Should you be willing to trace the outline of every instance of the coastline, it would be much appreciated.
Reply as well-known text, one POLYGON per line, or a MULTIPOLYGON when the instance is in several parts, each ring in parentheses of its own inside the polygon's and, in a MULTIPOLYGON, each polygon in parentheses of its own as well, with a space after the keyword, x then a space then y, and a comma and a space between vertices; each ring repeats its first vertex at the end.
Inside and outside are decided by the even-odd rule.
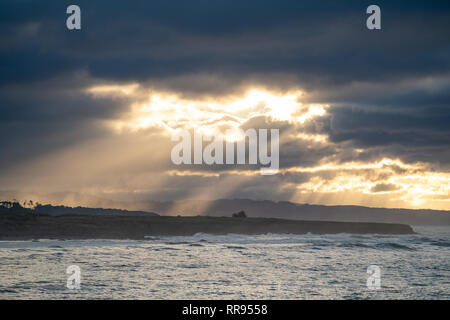
POLYGON ((82 215, 67 215, 57 216, 41 215, 37 216, 29 213, 16 213, 0 213, 0 240, 62 239, 67 240, 90 239, 119 239, 142 240, 152 236, 189 236, 199 233, 222 235, 227 234, 247 234, 252 235, 272 233, 287 234, 335 234, 339 233, 362 234, 416 234, 410 225, 402 224, 345 222, 311 221, 291 220, 272 218, 238 218, 198 216, 193 217, 147 216, 104 216, 82 215))

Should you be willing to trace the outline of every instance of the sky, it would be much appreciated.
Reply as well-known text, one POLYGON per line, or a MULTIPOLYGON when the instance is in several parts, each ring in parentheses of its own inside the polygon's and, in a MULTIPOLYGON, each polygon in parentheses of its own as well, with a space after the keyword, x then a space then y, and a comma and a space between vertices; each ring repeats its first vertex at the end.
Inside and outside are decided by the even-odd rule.
POLYGON ((200 0, 190 1, 54 1, 2 0, 0 6, 0 190, 51 192, 73 192, 111 198, 170 200, 234 198, 263 199, 327 205, 345 204, 384 207, 450 209, 450 1, 332 1, 269 0, 249 1, 200 0), (246 165, 174 165, 169 157, 174 144, 170 136, 178 130, 198 130, 207 134, 249 128, 280 129, 280 169, 276 175, 262 176, 258 167, 246 165), (81 30, 68 30, 66 8, 75 3, 81 8, 81 30), (366 8, 374 3, 381 8, 381 30, 368 30, 366 8))

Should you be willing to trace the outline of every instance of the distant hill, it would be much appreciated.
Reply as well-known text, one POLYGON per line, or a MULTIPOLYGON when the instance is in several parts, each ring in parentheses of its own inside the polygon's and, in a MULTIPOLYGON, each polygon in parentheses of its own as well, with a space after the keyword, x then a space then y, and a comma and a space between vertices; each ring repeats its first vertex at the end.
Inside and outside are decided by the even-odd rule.
MULTIPOLYGON (((360 206, 332 206, 318 205, 300 204, 284 201, 279 202, 269 201, 257 201, 245 199, 222 199, 213 201, 208 204, 204 203, 200 206, 207 208, 204 213, 205 215, 216 216, 228 216, 233 212, 240 210, 244 210, 249 217, 274 217, 286 219, 303 220, 330 221, 359 222, 396 223, 415 225, 450 225, 450 211, 398 209, 375 208, 360 206)), ((193 207, 192 203, 186 207, 193 207)), ((183 207, 180 203, 179 207, 183 207)))
POLYGON ((275 218, 295 220, 324 221, 353 222, 396 223, 412 225, 446 225, 450 226, 450 211, 375 208, 360 206, 331 206, 319 205, 299 204, 286 201, 279 201, 240 199, 221 199, 212 201, 191 200, 176 202, 161 202, 153 201, 139 202, 140 207, 144 207, 157 212, 163 215, 170 215, 193 216, 197 215, 216 216, 231 216, 233 212, 244 210, 248 217, 254 217, 275 218))
POLYGON ((194 216, 198 215, 215 216, 230 216, 235 212, 244 210, 248 217, 264 217, 299 220, 330 221, 359 222, 396 223, 414 225, 450 225, 450 211, 421 209, 420 210, 406 209, 375 208, 360 206, 332 206, 301 204, 285 201, 256 200, 244 199, 222 199, 207 201, 200 200, 174 201, 160 201, 140 199, 130 200, 114 200, 75 193, 61 193, 46 195, 34 195, 0 191, 0 198, 34 199, 50 203, 69 206, 78 205, 89 207, 115 208, 125 210, 133 210, 139 212, 156 212, 161 215, 180 216, 194 216))
POLYGON ((132 211, 120 209, 89 208, 85 207, 70 207, 64 206, 42 205, 39 204, 32 208, 27 208, 22 206, 17 202, 0 202, 0 212, 4 211, 11 212, 17 211, 18 212, 27 212, 37 214, 41 214, 53 216, 66 215, 84 215, 107 216, 160 216, 154 212, 138 211, 132 211))

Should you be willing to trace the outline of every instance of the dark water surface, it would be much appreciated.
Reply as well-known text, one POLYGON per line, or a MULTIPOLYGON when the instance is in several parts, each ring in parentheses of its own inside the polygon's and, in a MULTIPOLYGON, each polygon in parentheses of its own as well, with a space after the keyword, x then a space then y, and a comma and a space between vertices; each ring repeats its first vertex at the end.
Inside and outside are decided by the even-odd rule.
POLYGON ((152 238, 145 241, 111 240, 58 241, 52 240, 26 241, 0 241, 0 299, 223 299, 450 299, 450 227, 415 227, 416 235, 299 235, 271 234, 255 236, 243 235, 215 236, 201 233, 190 237, 174 237, 152 238), (381 290, 369 290, 366 285, 368 265, 378 265, 381 270, 381 290), (78 265, 81 271, 81 289, 70 290, 66 287, 67 279, 66 268, 71 265, 78 265))

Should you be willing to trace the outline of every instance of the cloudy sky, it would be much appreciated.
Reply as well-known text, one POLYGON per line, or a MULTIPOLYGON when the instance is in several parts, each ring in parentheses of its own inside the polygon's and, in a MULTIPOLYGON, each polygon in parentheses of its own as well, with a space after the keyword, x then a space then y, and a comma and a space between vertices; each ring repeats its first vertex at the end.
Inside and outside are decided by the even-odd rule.
POLYGON ((1 0, 0 6, 0 190, 55 192, 65 191, 114 198, 118 195, 159 200, 238 198, 282 200, 323 204, 354 204, 378 207, 450 209, 450 1, 359 1, 241 0, 61 1, 1 0), (280 172, 271 176, 261 176, 257 166, 174 166, 170 160, 172 132, 180 129, 220 132, 235 128, 276 128, 280 130, 280 172), (81 7, 82 30, 70 32, 66 27, 66 9, 72 3, 81 7), (381 6, 382 30, 366 29, 366 9, 371 3, 381 6))

